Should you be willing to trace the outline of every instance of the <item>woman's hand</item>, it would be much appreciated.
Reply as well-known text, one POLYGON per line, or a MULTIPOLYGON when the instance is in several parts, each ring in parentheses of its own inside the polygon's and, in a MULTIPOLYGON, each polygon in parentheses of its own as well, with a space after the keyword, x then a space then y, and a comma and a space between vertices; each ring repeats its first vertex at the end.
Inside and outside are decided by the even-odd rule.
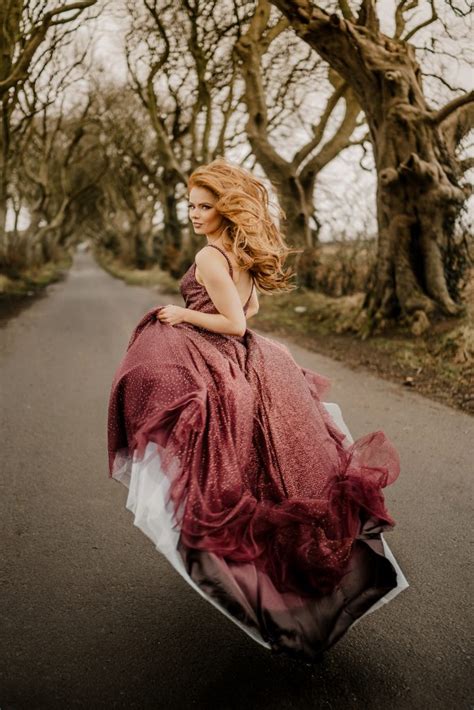
POLYGON ((187 309, 182 307, 170 304, 162 307, 160 309, 157 313, 157 316, 160 321, 171 325, 175 325, 182 322, 185 322, 185 317, 187 309))

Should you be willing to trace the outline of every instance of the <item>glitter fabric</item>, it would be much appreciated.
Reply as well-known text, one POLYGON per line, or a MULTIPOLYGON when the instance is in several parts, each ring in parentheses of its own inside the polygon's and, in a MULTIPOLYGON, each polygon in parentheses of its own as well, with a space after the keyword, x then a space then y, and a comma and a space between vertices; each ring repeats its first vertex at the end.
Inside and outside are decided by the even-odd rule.
MULTIPOLYGON (((381 430, 370 433, 352 442, 321 399, 331 384, 327 378, 297 364, 287 347, 248 328, 243 336, 220 334, 184 322, 173 326, 158 320, 159 305, 144 315, 134 330, 112 384, 108 416, 109 474, 129 486, 133 476, 139 479, 153 465, 155 488, 166 487, 166 500, 159 504, 170 513, 173 529, 179 533, 176 546, 186 574, 198 588, 274 650, 309 660, 334 643, 354 622, 397 586, 397 568, 387 553, 382 533, 395 524, 385 507, 382 489, 399 476, 399 459, 395 448, 381 430)), ((209 313, 218 313, 204 286, 196 281, 194 263, 181 279, 180 288, 187 308, 209 313)))

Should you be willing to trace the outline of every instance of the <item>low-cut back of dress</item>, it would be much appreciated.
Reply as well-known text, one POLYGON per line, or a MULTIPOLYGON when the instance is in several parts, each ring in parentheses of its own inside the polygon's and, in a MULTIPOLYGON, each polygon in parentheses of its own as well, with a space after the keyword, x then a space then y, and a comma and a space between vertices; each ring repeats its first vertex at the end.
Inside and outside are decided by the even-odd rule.
MULTIPOLYGON (((204 246, 212 247, 217 249, 223 254, 227 261, 229 266, 229 272, 233 281, 233 267, 229 257, 226 253, 225 250, 214 244, 208 244, 204 246)), ((246 312, 252 296, 254 287, 254 280, 252 276, 251 282, 251 288, 249 296, 243 307, 244 312, 246 312)), ((196 268, 194 265, 194 277, 196 268)))
MULTIPOLYGON (((203 312, 216 313, 218 312, 207 292, 204 285, 199 283, 196 278, 196 263, 194 262, 182 278, 180 287, 185 303, 186 307, 203 312)), ((223 249, 216 245, 212 244, 208 244, 204 246, 216 248, 226 258, 229 268, 229 274, 233 280, 233 266, 228 256, 223 249)), ((246 313, 251 299, 254 287, 254 280, 252 277, 252 283, 249 296, 243 307, 244 313, 246 313)))
MULTIPOLYGON (((129 488, 126 506, 133 513, 135 522, 190 585, 256 641, 268 648, 308 662, 333 645, 356 621, 395 597, 408 583, 382 535, 395 524, 386 509, 382 490, 399 476, 399 458, 394 446, 380 429, 353 441, 337 405, 321 401, 331 385, 327 378, 298 364, 287 347, 248 328, 243 336, 232 336, 184 323, 172 326, 157 319, 161 304, 144 315, 131 334, 126 352, 113 380, 109 404, 108 433, 109 475, 129 488)), ((204 286, 196 280, 194 263, 184 274, 180 286, 186 307, 208 313, 218 313, 204 286)))

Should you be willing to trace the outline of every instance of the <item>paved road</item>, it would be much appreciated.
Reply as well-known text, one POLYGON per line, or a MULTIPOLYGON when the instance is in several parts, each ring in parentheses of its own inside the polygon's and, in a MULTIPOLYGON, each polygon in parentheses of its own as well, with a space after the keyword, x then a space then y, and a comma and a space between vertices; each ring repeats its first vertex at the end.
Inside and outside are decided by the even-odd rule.
POLYGON ((84 708, 159 710, 188 708, 226 710, 355 709, 400 710, 472 708, 474 697, 468 681, 470 642, 468 539, 471 520, 469 485, 474 419, 398 386, 291 345, 297 361, 333 378, 330 401, 338 401, 354 437, 381 427, 398 445, 403 471, 396 485, 385 490, 389 509, 399 524, 386 538, 412 585, 392 602, 351 629, 320 665, 310 668, 283 658, 273 658, 192 590, 156 551, 151 543, 132 523, 131 515, 125 508, 126 488, 107 478, 106 413, 110 383, 134 324, 149 307, 174 300, 137 287, 128 287, 101 271, 88 254, 77 254, 67 280, 50 287, 48 296, 33 303, 0 332, 2 479, 1 503, 2 547, 1 710, 24 710, 84 708))

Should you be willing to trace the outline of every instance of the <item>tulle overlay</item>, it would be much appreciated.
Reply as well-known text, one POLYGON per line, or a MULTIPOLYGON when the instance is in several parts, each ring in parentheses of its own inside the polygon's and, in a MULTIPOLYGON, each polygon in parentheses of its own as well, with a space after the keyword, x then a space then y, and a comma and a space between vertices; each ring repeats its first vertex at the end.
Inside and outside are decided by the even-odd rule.
MULTIPOLYGON (((408 585, 381 533, 395 525, 386 508, 382 490, 399 475, 399 455, 382 430, 353 441, 337 405, 322 402, 331 384, 327 378, 298 365, 286 347, 249 329, 243 336, 228 336, 184 323, 171 326, 156 319, 160 306, 145 314, 135 329, 112 385, 108 420, 109 474, 129 487, 128 505, 137 523, 183 576, 198 591, 263 645, 299 658, 312 659, 335 642, 359 618, 408 585)), ((213 313, 217 312, 204 289, 196 280, 193 266, 182 279, 181 288, 187 307, 213 313)))

